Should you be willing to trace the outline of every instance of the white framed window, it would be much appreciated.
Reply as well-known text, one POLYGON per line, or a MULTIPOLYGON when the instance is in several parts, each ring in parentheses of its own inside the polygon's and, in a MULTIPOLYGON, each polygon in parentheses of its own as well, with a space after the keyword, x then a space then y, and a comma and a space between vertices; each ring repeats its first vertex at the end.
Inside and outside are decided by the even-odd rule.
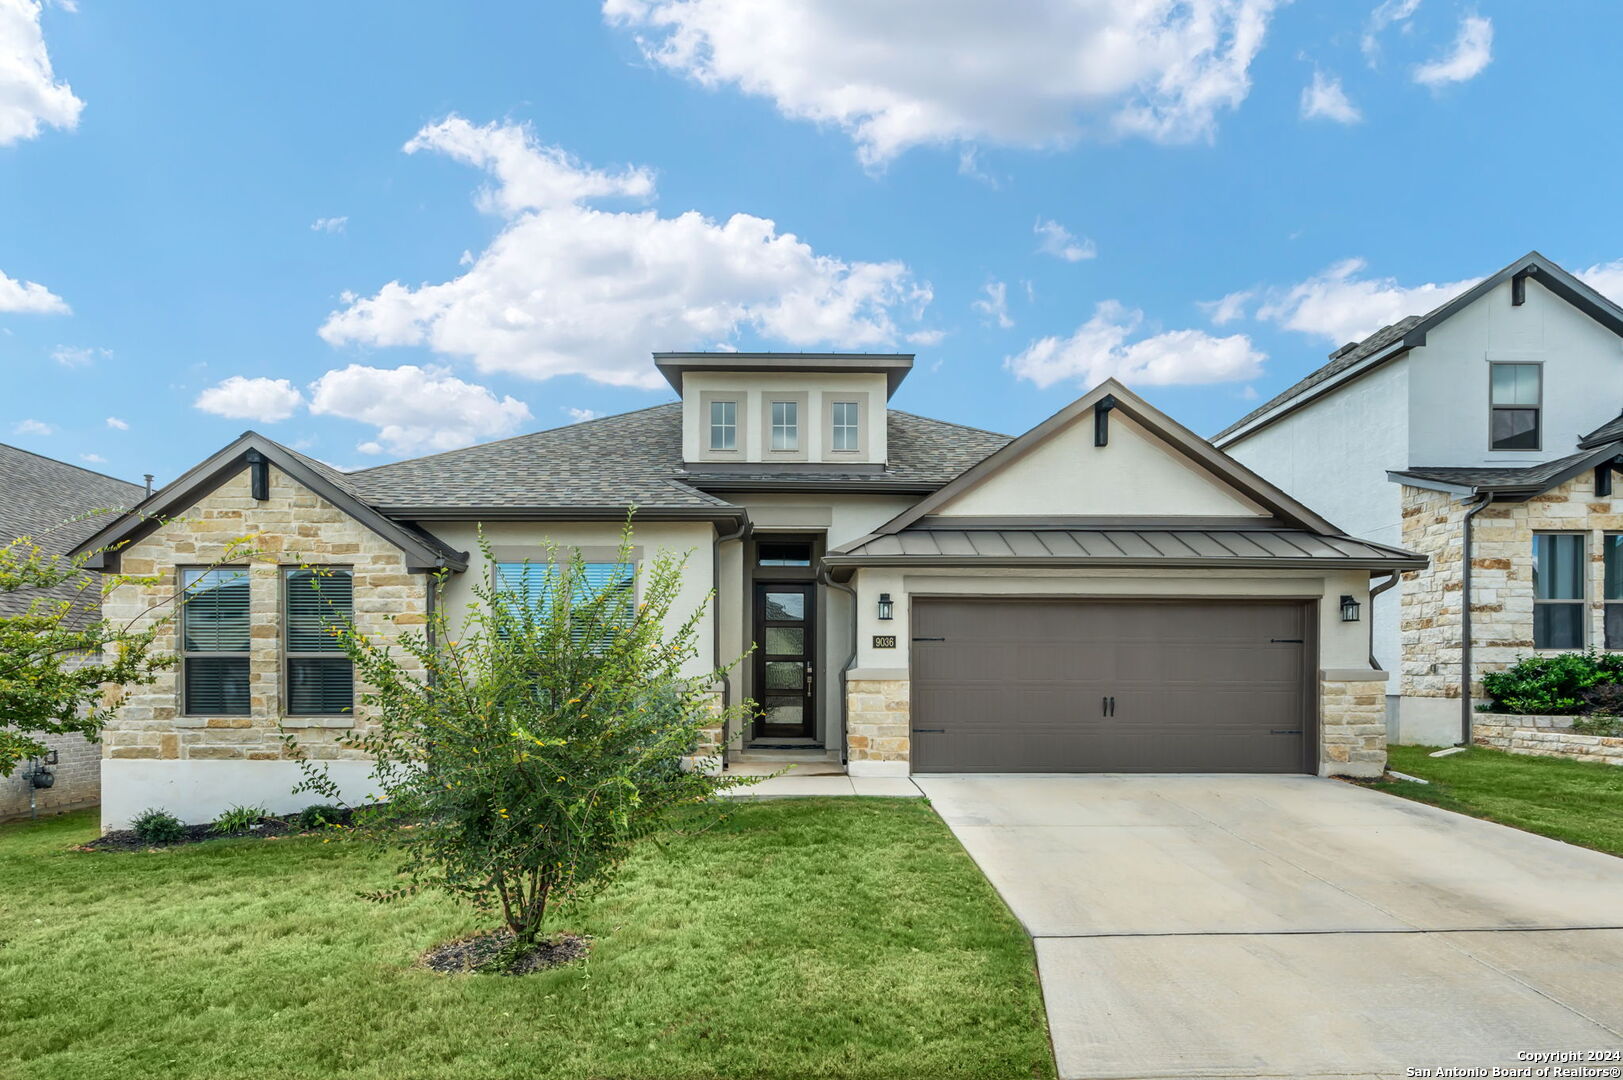
POLYGON ((798 451, 800 446, 799 401, 773 401, 770 406, 771 412, 771 450, 776 451, 798 451))
MULTIPOLYGON (((574 583, 572 604, 583 604, 595 597, 602 597, 603 603, 595 613, 595 626, 571 613, 571 636, 578 643, 589 633, 599 642, 618 628, 629 626, 635 617, 636 570, 632 563, 587 561, 583 566, 583 573, 574 583)), ((521 614, 521 607, 531 607, 540 616, 550 615, 554 589, 561 577, 560 567, 552 562, 497 562, 493 570, 496 590, 513 598, 512 609, 521 614)))
POLYGON ((180 615, 182 670, 182 713, 189 716, 251 715, 251 696, 249 691, 251 623, 249 571, 244 568, 228 567, 208 569, 181 569, 183 596, 180 615))
POLYGON ((1539 450, 1541 442, 1542 364, 1495 362, 1490 364, 1490 446, 1492 450, 1539 450))
POLYGON ((714 400, 709 403, 709 449, 713 451, 735 451, 737 447, 738 404, 734 401, 726 400, 714 400))
POLYGON ((831 404, 831 450, 854 452, 861 450, 860 408, 859 403, 850 401, 837 401, 831 404))
POLYGON ((353 665, 341 642, 340 632, 348 627, 353 617, 353 579, 350 567, 300 567, 284 569, 284 670, 286 674, 286 712, 291 715, 341 716, 353 712, 353 665))
POLYGON ((1553 650, 1580 649, 1585 646, 1585 571, 1587 564, 1584 535, 1580 533, 1536 533, 1533 538, 1534 629, 1533 636, 1535 648, 1553 650))

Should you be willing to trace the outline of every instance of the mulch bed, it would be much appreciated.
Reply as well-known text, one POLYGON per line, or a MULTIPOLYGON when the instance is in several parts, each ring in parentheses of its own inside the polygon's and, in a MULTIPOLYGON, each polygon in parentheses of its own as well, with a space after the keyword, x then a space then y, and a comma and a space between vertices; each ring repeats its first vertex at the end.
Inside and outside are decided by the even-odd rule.
MULTIPOLYGON (((294 820, 266 817, 251 829, 232 833, 215 833, 211 824, 187 825, 182 837, 169 843, 156 843, 142 839, 132 830, 117 830, 109 832, 76 848, 81 851, 111 851, 115 852, 152 851, 214 840, 240 837, 271 838, 293 835, 301 835, 318 831, 301 829, 294 820)), ((346 811, 336 824, 347 824, 349 815, 346 811)))
POLYGON ((555 934, 516 956, 510 953, 515 936, 509 929, 475 933, 432 948, 423 954, 421 962, 430 969, 443 974, 479 973, 515 976, 528 974, 567 964, 584 957, 591 947, 591 937, 564 932, 555 934))

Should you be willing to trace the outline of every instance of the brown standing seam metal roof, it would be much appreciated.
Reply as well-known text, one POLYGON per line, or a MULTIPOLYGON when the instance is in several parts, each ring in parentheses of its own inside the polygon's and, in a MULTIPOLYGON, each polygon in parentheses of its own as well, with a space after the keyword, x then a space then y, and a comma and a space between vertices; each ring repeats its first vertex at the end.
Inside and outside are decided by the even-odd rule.
POLYGON ((1030 528, 944 528, 944 518, 927 528, 908 528, 899 533, 877 536, 824 558, 832 568, 906 563, 916 565, 1048 565, 1243 568, 1302 566, 1383 569, 1423 568, 1426 558, 1402 550, 1351 538, 1293 529, 1218 528, 1046 528, 1035 522, 1030 528))

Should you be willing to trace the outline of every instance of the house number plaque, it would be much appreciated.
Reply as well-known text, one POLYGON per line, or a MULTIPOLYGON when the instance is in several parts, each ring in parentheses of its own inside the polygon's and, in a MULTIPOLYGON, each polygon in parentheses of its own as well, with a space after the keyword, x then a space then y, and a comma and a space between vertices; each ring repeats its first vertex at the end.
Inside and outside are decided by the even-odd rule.
POLYGON ((896 648, 897 639, 895 635, 875 635, 872 639, 872 647, 876 649, 892 649, 896 648))

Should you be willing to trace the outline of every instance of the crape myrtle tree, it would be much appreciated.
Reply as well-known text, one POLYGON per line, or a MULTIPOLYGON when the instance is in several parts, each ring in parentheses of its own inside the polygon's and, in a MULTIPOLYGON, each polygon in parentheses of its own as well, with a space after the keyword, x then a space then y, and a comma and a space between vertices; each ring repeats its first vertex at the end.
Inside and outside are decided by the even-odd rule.
MULTIPOLYGON (((747 705, 721 710, 712 691, 728 669, 692 674, 704 605, 673 622, 686 558, 664 552, 635 565, 629 518, 612 574, 548 543, 545 560, 511 567, 473 588, 474 599, 462 610, 446 610, 442 589, 424 631, 405 630, 389 638, 367 635, 336 619, 332 628, 353 660, 364 721, 342 741, 372 757, 378 798, 355 814, 351 834, 382 843, 400 855, 401 885, 368 897, 384 901, 435 888, 467 901, 483 914, 499 914, 519 948, 536 942, 549 906, 606 886, 635 843, 659 829, 673 813, 751 780, 720 774, 718 757, 697 758, 710 728, 745 717, 747 705)), ((283 735, 306 771, 302 789, 343 801, 324 764, 303 754, 294 734, 283 735)), ((495 566, 489 543, 480 535, 486 565, 495 566)))
MULTIPOLYGON (((103 574, 84 568, 93 551, 70 557, 55 553, 49 536, 20 536, 0 545, 0 777, 10 776, 21 762, 47 754, 46 738, 75 733, 96 741, 124 688, 150 683, 175 660, 172 655, 155 651, 154 646, 167 629, 180 596, 147 609, 133 619, 115 623, 101 617, 101 598, 120 584, 151 584, 157 579, 103 574)), ((253 554, 249 536, 230 541, 224 561, 239 560, 253 554)))

